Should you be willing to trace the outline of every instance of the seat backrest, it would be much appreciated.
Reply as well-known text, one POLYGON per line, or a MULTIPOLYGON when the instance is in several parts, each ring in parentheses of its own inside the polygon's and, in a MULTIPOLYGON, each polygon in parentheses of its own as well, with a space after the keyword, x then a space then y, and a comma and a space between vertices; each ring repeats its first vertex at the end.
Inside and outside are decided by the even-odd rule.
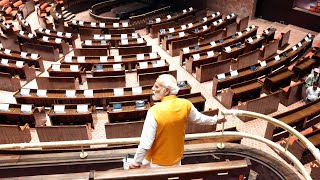
POLYGON ((2 125, 1 123, 0 128, 0 144, 4 144, 23 143, 27 143, 31 141, 31 135, 29 127, 27 124, 25 126, 11 125, 2 125))

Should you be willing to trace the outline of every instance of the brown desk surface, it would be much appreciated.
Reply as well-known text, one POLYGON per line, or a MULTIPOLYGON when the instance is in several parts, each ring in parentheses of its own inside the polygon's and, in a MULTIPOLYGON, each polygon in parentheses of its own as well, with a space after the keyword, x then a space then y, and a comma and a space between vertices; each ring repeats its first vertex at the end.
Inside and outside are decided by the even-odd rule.
POLYGON ((258 82, 254 82, 254 83, 249 84, 239 87, 238 87, 234 89, 233 88, 231 89, 234 94, 240 94, 249 90, 258 89, 258 88, 262 88, 262 84, 258 82))
POLYGON ((201 96, 196 96, 198 97, 189 97, 185 99, 187 99, 192 103, 203 102, 207 101, 201 96))
POLYGON ((316 60, 312 59, 308 58, 308 59, 300 63, 296 63, 298 64, 294 66, 296 68, 302 70, 306 68, 306 67, 310 67, 310 65, 311 65, 316 62, 314 61, 316 60))
POLYGON ((317 132, 319 133, 308 138, 309 141, 316 146, 318 146, 320 143, 320 132, 317 132))
POLYGON ((305 119, 303 118, 308 117, 319 113, 320 102, 318 103, 301 110, 287 115, 283 117, 279 118, 279 120, 285 123, 290 125, 291 124, 298 122, 300 120, 305 119))
POLYGON ((285 71, 281 73, 271 77, 268 77, 269 80, 273 82, 278 82, 284 79, 289 77, 293 74, 292 72, 288 70, 289 71, 285 71))

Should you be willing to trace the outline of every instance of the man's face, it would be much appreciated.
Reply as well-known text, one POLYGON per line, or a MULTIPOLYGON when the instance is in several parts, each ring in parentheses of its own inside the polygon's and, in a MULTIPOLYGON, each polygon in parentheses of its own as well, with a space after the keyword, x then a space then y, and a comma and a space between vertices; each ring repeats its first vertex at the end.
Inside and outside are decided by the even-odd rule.
POLYGON ((317 86, 315 84, 313 87, 313 90, 317 90, 317 86))
POLYGON ((163 99, 166 95, 168 91, 167 88, 163 87, 163 84, 161 80, 157 79, 153 87, 152 86, 153 93, 153 97, 152 95, 153 100, 159 100, 163 99))

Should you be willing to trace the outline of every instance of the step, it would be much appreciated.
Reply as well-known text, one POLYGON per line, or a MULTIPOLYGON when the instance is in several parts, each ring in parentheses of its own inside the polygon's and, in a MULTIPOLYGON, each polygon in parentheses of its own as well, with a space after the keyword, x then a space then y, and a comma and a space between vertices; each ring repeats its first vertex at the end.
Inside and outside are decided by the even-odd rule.
POLYGON ((63 15, 64 18, 66 18, 72 15, 72 13, 68 12, 68 13, 63 15))
POLYGON ((72 15, 66 18, 64 18, 65 21, 69 21, 73 19, 74 17, 75 19, 75 15, 73 13, 72 15))

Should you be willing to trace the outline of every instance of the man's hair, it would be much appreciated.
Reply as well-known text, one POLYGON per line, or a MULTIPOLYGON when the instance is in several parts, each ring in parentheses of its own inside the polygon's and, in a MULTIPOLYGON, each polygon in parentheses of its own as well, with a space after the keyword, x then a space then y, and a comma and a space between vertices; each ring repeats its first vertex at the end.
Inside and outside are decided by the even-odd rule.
POLYGON ((165 87, 170 89, 170 91, 169 95, 174 95, 178 94, 180 88, 177 85, 177 81, 174 76, 173 76, 169 74, 161 74, 163 75, 159 75, 158 79, 160 79, 161 80, 163 84, 161 84, 165 87))

